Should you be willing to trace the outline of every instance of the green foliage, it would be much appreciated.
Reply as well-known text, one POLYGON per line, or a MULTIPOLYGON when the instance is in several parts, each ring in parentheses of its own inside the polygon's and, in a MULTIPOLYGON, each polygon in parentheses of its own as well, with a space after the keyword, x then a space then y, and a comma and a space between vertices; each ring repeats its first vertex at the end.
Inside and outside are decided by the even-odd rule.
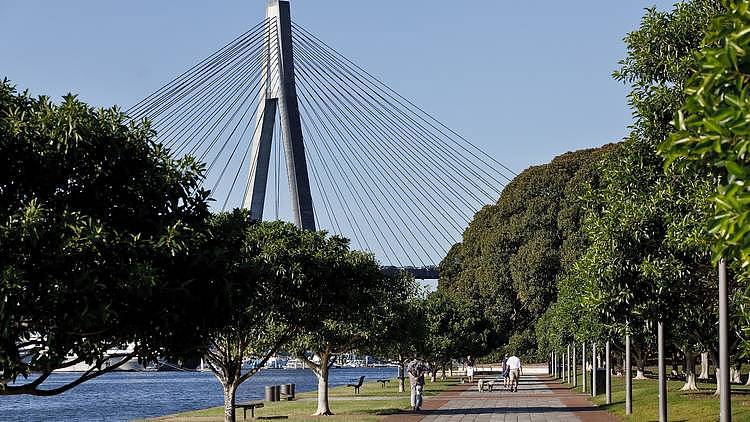
POLYGON ((662 144, 661 149, 667 159, 664 166, 668 167, 676 161, 679 165, 677 171, 692 167, 686 162, 697 161, 704 171, 712 171, 718 177, 718 189, 711 198, 714 208, 711 231, 716 240, 713 244, 714 261, 724 258, 739 260, 741 267, 747 267, 750 262, 750 188, 747 181, 750 176, 750 157, 748 151, 750 144, 750 127, 747 116, 750 111, 750 7, 746 1, 730 1, 728 13, 713 20, 706 34, 702 49, 695 56, 698 71, 690 79, 685 88, 686 100, 674 119, 678 131, 662 144))
POLYGON ((485 354, 488 350, 488 338, 491 331, 491 327, 488 320, 484 318, 474 302, 469 301, 462 297, 438 290, 430 294, 423 302, 423 309, 425 325, 425 333, 421 352, 428 361, 432 362, 433 370, 437 370, 439 365, 446 365, 453 359, 463 358, 470 355, 475 356, 485 354))
POLYGON ((397 285, 388 301, 384 302, 380 312, 384 318, 381 328, 376 334, 377 338, 369 346, 370 352, 375 355, 388 358, 398 363, 403 364, 420 351, 420 345, 424 343, 424 339, 427 334, 423 310, 424 290, 415 280, 411 274, 405 272, 400 274, 392 281, 397 285))
MULTIPOLYGON (((489 341, 493 348, 505 344, 514 333, 524 333, 557 297, 556 281, 586 248, 585 237, 581 227, 584 213, 579 199, 581 188, 586 183, 596 184, 595 164, 603 152, 612 148, 608 146, 598 150, 585 150, 568 153, 554 159, 551 163, 530 168, 523 172, 508 185, 495 205, 486 207, 479 211, 465 232, 462 243, 453 246, 440 266, 440 290, 454 293, 472 302, 477 310, 492 323, 492 331, 489 341)), ((530 353, 519 350, 520 355, 530 353)))
POLYGON ((591 188, 585 196, 588 206, 585 229, 591 245, 579 263, 580 269, 575 277, 584 285, 582 307, 599 311, 608 331, 623 333, 626 322, 637 341, 646 342, 653 322, 659 320, 670 321, 676 343, 711 344, 714 330, 698 321, 707 321, 712 309, 705 293, 715 277, 707 252, 707 234, 705 224, 709 209, 707 197, 713 182, 711 174, 691 169, 664 175, 662 158, 657 153, 657 147, 672 133, 671 117, 683 102, 683 86, 696 67, 694 56, 711 18, 724 11, 718 1, 694 0, 677 4, 670 13, 648 8, 639 29, 626 36, 628 55, 614 77, 633 86, 629 98, 635 121, 632 132, 618 148, 607 154, 599 167, 601 177, 600 186, 591 188))
POLYGON ((0 368, 3 384, 34 371, 43 373, 32 382, 0 388, 0 394, 56 394, 101 373, 109 348, 135 342, 136 350, 126 357, 154 358, 157 354, 168 355, 196 342, 201 333, 193 328, 202 320, 190 307, 201 305, 203 285, 186 271, 187 258, 204 236, 203 223, 207 215, 206 192, 199 188, 204 167, 188 156, 174 161, 165 149, 152 141, 153 133, 146 122, 130 125, 116 108, 94 110, 69 94, 59 106, 42 97, 36 99, 17 93, 7 80, 0 83, 0 285, 0 368), (53 369, 79 362, 100 365, 74 383, 47 390, 38 389, 53 369))

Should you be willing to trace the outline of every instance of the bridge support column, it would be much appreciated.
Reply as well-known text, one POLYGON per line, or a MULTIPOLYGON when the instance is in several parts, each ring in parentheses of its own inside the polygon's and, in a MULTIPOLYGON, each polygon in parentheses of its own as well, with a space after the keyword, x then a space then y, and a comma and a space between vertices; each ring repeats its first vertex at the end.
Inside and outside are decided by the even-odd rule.
POLYGON ((290 8, 289 2, 285 0, 269 0, 267 8, 267 17, 275 21, 274 29, 266 39, 267 47, 264 70, 266 78, 266 90, 262 93, 261 104, 262 110, 258 110, 260 128, 256 129, 256 136, 253 140, 254 154, 251 161, 251 168, 256 167, 249 175, 248 185, 243 202, 245 207, 249 207, 254 218, 261 217, 264 203, 271 144, 270 137, 272 136, 276 113, 276 101, 278 105, 289 185, 290 199, 294 221, 298 227, 309 230, 316 230, 304 145, 295 81, 290 8))

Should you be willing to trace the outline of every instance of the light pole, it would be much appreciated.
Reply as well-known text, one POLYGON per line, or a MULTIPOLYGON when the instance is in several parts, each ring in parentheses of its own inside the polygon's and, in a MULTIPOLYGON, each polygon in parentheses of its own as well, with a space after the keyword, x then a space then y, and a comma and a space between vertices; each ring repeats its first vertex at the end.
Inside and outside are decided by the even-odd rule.
POLYGON ((658 360, 658 364, 659 378, 658 382, 659 386, 659 422, 667 422, 667 402, 666 379, 665 350, 665 345, 664 322, 660 320, 657 324, 658 360))
POLYGON ((612 400, 611 393, 611 379, 610 356, 610 342, 608 339, 605 346, 605 355, 606 353, 605 362, 605 367, 606 371, 605 375, 606 387, 605 386, 606 392, 606 404, 611 404, 612 400))
POLYGON ((632 415, 632 376, 631 353, 631 343, 630 336, 629 321, 626 320, 625 350, 625 415, 632 415))
POLYGON ((720 337, 719 342, 720 404, 720 422, 731 422, 731 395, 729 375, 729 343, 728 339, 729 329, 728 304, 728 286, 725 260, 719 260, 719 325, 720 337))

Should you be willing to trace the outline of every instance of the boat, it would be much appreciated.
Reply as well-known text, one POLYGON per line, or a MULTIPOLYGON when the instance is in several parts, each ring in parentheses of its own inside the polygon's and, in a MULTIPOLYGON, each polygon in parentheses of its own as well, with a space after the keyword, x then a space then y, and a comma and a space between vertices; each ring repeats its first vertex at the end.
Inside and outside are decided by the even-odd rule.
POLYGON ((289 358, 283 366, 283 369, 302 369, 306 368, 306 367, 303 361, 297 358, 289 358))

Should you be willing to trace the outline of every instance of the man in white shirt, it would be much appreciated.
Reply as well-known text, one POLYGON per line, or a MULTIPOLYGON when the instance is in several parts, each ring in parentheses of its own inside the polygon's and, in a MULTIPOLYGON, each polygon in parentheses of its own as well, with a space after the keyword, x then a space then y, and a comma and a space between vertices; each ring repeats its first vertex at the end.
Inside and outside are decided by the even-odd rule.
POLYGON ((511 391, 517 391, 519 378, 522 373, 522 367, 520 359, 517 356, 513 355, 507 359, 506 364, 509 368, 511 387, 511 391))

